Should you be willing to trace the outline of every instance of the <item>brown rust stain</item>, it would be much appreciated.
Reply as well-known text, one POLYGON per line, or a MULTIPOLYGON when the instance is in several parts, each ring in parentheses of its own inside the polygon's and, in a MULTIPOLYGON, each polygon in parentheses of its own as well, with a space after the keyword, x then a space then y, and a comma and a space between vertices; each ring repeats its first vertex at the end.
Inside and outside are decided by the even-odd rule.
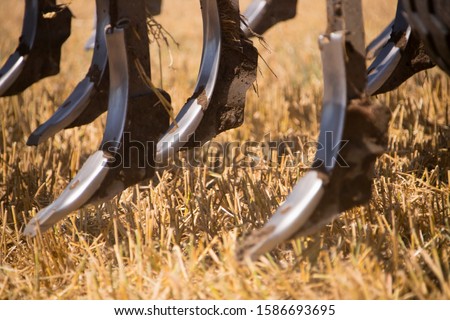
POLYGON ((70 189, 71 190, 75 189, 79 184, 80 182, 80 180, 77 180, 75 181, 71 184, 70 189))
POLYGON ((280 212, 280 214, 284 215, 285 214, 289 212, 292 208, 291 206, 285 206, 285 208, 284 206, 280 212))
POLYGON ((178 126, 177 125, 173 125, 168 132, 170 134, 176 133, 174 132, 177 130, 178 126))
POLYGON ((206 93, 205 87, 203 86, 202 86, 198 88, 188 100, 189 101, 196 100, 197 103, 201 106, 203 111, 207 111, 206 110, 208 107, 208 99, 206 93))

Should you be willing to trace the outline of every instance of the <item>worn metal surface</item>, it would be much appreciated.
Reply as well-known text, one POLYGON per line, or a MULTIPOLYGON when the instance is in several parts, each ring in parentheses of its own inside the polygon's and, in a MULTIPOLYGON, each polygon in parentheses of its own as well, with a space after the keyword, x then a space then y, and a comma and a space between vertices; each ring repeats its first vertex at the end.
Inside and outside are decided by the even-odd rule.
POLYGON ((107 35, 108 56, 110 63, 111 87, 109 102, 108 115, 105 132, 103 139, 102 146, 103 150, 98 151, 89 157, 76 176, 69 184, 60 196, 50 205, 39 212, 30 222, 25 230, 25 234, 33 236, 39 228, 42 233, 74 210, 75 210, 87 204, 92 196, 101 185, 108 173, 109 169, 108 161, 111 160, 111 153, 115 151, 119 146, 121 141, 124 129, 126 117, 128 100, 128 77, 127 56, 125 46, 124 30, 120 28, 109 28, 105 31, 107 35))
POLYGON ((367 92, 370 96, 374 94, 384 85, 385 85, 389 78, 392 77, 394 72, 400 63, 403 54, 402 52, 406 47, 411 36, 411 28, 406 19, 402 3, 399 1, 397 8, 395 18, 392 24, 388 41, 381 49, 373 62, 368 69, 368 77, 367 92))
POLYGON ((63 192, 52 204, 38 212, 36 216, 31 219, 24 230, 23 234, 27 236, 34 236, 39 232, 44 232, 52 227, 56 223, 73 211, 86 204, 93 194, 100 186, 108 171, 107 164, 108 158, 103 151, 98 151, 89 157, 79 172, 69 184, 63 192))
POLYGON ((8 59, 0 70, 0 97, 10 88, 20 75, 23 69, 28 56, 29 52, 33 45, 36 37, 37 25, 38 24, 39 10, 38 0, 25 0, 25 10, 22 31, 20 39, 20 45, 12 55, 8 59))
POLYGON ((325 187, 323 199, 308 220, 298 231, 295 236, 307 236, 317 232, 341 213, 356 206, 365 204, 370 200, 372 192, 372 180, 374 176, 374 169, 375 161, 386 151, 388 140, 388 129, 391 112, 388 107, 366 99, 353 99, 347 108, 346 117, 346 123, 343 134, 343 139, 345 143, 340 151, 340 157, 345 161, 345 165, 336 166, 325 187))
POLYGON ((366 50, 366 59, 371 60, 378 56, 383 47, 387 44, 390 38, 394 22, 394 20, 388 24, 388 25, 380 34, 367 45, 366 50))
POLYGON ((260 229, 252 232, 240 245, 236 254, 238 259, 242 260, 246 258, 256 259, 261 255, 273 249, 279 244, 293 236, 303 225, 307 223, 311 215, 314 211, 324 195, 324 186, 325 182, 322 175, 317 171, 309 171, 295 186, 285 201, 277 210, 267 223, 260 229))
POLYGON ((254 259, 272 249, 278 244, 296 235, 307 235, 318 230, 344 210, 365 202, 370 197, 372 170, 376 157, 383 152, 387 141, 386 137, 389 111, 386 107, 373 105, 365 98, 366 74, 365 64, 360 61, 365 51, 361 9, 361 0, 328 0, 328 34, 320 37, 324 80, 324 96, 318 147, 313 167, 297 184, 286 200, 262 229, 253 232, 238 246, 237 259, 249 258, 254 259), (344 139, 349 139, 349 143, 344 143, 344 139))
POLYGON ((347 103, 345 62, 343 46, 345 37, 343 31, 321 36, 319 40, 322 54, 324 81, 324 98, 319 140, 319 148, 316 154, 315 161, 317 168, 310 171, 299 181, 285 201, 278 209, 262 229, 253 232, 243 243, 237 253, 239 259, 246 257, 255 259, 260 255, 272 249, 277 245, 291 237, 306 224, 324 196, 324 188, 329 181, 329 176, 335 167, 337 154, 328 140, 331 132, 334 141, 339 142, 342 138, 347 103))

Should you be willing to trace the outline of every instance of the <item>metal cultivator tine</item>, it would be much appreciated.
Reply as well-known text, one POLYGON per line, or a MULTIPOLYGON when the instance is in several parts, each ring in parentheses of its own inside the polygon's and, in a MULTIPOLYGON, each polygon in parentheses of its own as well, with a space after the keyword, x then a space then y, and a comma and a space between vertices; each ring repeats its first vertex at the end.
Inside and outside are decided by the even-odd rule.
POLYGON ((19 45, 14 54, 10 56, 5 65, 0 71, 0 96, 10 96, 20 93, 30 86, 34 83, 46 77, 58 74, 61 55, 61 47, 70 35, 72 14, 67 6, 56 5, 56 0, 26 0, 25 12, 23 26, 22 34, 19 45))
POLYGON ((88 73, 84 79, 79 83, 71 94, 62 104, 52 116, 51 118, 37 128, 30 136, 27 142, 28 145, 37 145, 43 142, 68 126, 77 119, 89 104, 92 98, 98 91, 98 87, 102 81, 109 80, 104 77, 108 61, 104 28, 110 23, 109 6, 109 0, 96 0, 97 23, 95 39, 95 44, 91 65, 88 73))
POLYGON ((120 27, 106 27, 106 42, 107 46, 110 70, 110 90, 107 122, 102 144, 102 148, 107 150, 99 150, 89 157, 79 172, 66 188, 56 201, 42 210, 29 222, 24 231, 24 235, 35 236, 38 230, 44 232, 57 222, 73 211, 87 204, 97 190, 101 185, 109 170, 108 162, 111 159, 110 152, 114 150, 110 150, 106 148, 117 148, 120 144, 124 129, 128 102, 128 72, 127 57, 124 33, 124 29, 120 27))
POLYGON ((218 75, 222 41, 221 36, 221 30, 218 6, 216 0, 202 0, 203 36, 203 49, 201 65, 193 97, 185 104, 177 116, 174 123, 171 124, 167 132, 158 140, 156 160, 160 162, 165 160, 172 156, 178 149, 186 144, 198 127, 211 100, 217 79, 218 75))
POLYGON ((368 67, 368 76, 367 93, 371 95, 375 94, 387 81, 392 76, 402 57, 402 46, 398 43, 403 42, 403 48, 410 38, 411 34, 411 28, 406 19, 402 2, 399 0, 397 7, 396 15, 391 27, 390 38, 377 54, 373 63, 368 67))
POLYGON ((238 254, 241 258, 247 256, 253 259, 272 249, 277 245, 293 236, 309 219, 324 195, 324 187, 327 183, 328 178, 335 166, 337 154, 330 150, 330 144, 327 140, 327 136, 331 132, 335 141, 341 141, 344 124, 347 100, 346 76, 344 54, 344 32, 333 32, 328 35, 322 35, 319 40, 322 56, 324 79, 324 98, 321 125, 319 139, 319 146, 324 146, 317 151, 315 158, 315 163, 322 163, 321 169, 314 169, 310 171, 299 181, 285 201, 277 210, 263 228, 255 232, 246 239, 238 254))
POLYGON ((395 19, 393 23, 390 39, 380 51, 371 65, 368 69, 368 78, 367 93, 371 95, 383 93, 390 91, 396 88, 413 75, 418 72, 435 66, 435 65, 425 48, 425 44, 428 40, 427 36, 421 40, 417 33, 413 33, 411 27, 406 18, 407 15, 403 1, 399 0, 395 19))
POLYGON ((25 10, 23 22, 22 33, 20 39, 20 45, 12 55, 8 59, 0 70, 0 96, 2 96, 13 84, 19 76, 23 69, 29 53, 35 41, 38 22, 39 10, 39 5, 38 0, 25 0, 25 10))
POLYGON ((393 28, 394 22, 396 20, 393 20, 372 42, 367 46, 366 51, 366 59, 371 60, 378 56, 380 52, 390 39, 393 28))
POLYGON ((317 230, 345 209, 363 203, 370 192, 370 170, 361 168, 369 168, 383 151, 386 143, 385 135, 389 118, 385 107, 373 104, 365 97, 366 77, 364 35, 361 0, 327 0, 328 22, 327 34, 320 37, 319 42, 322 54, 324 85, 324 96, 318 147, 313 166, 299 181, 285 201, 277 210, 262 229, 254 231, 242 241, 237 250, 237 258, 241 260, 249 258, 253 260, 272 249, 282 242, 297 235, 308 235, 317 230), (340 145, 341 149, 336 150, 340 145))
POLYGON ((294 18, 296 14, 297 0, 253 0, 243 14, 244 18, 244 22, 241 23, 241 28, 244 32, 246 36, 251 36, 255 34, 262 34, 279 22, 294 18))

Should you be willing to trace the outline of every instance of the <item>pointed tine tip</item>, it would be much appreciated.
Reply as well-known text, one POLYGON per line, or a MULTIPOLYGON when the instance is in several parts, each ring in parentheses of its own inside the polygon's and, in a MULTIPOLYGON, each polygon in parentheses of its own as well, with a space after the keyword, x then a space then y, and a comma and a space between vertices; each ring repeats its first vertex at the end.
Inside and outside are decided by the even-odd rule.
POLYGON ((35 134, 35 132, 33 132, 29 137, 27 140, 26 145, 29 146, 37 146, 39 145, 41 141, 40 140, 41 137, 40 136, 35 134))
POLYGON ((51 205, 41 210, 29 221, 24 230, 23 233, 25 236, 34 237, 36 236, 38 232, 43 233, 49 229, 67 214, 62 214, 55 209, 55 203, 52 203, 51 205))
POLYGON ((23 235, 27 237, 35 237, 37 234, 37 229, 40 228, 36 222, 36 221, 33 217, 33 219, 29 221, 29 222, 26 226, 23 232, 23 235))
POLYGON ((52 224, 46 223, 42 221, 42 211, 46 211, 43 209, 35 216, 28 222, 23 231, 22 234, 27 237, 32 237, 30 238, 36 237, 38 233, 42 233, 46 231, 50 228, 51 228, 52 224))
POLYGON ((53 203, 39 211, 35 217, 28 223, 23 233, 28 236, 35 236, 37 231, 44 232, 49 229, 72 212, 86 205, 99 188, 105 177, 108 171, 107 163, 108 159, 104 152, 99 150, 90 156, 78 173, 61 194, 53 203))
POLYGON ((298 182, 286 200, 276 211, 263 228, 253 231, 249 236, 244 239, 237 252, 238 260, 250 259, 255 260, 260 256, 276 247, 276 246, 292 237, 308 220, 321 200, 324 193, 324 185, 327 178, 324 174, 314 170, 311 170, 298 182))

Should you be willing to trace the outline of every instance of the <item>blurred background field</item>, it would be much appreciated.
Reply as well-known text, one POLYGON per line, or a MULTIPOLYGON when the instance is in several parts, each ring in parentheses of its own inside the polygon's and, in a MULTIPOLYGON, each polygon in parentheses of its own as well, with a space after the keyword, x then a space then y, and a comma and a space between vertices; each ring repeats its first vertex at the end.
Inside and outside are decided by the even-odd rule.
MULTIPOLYGON (((242 235, 264 224, 306 170, 307 163, 288 164, 297 150, 287 150, 276 165, 261 164, 256 167, 227 167, 220 170, 196 166, 159 171, 153 180, 131 188, 104 205, 79 210, 37 239, 26 239, 20 234, 26 221, 58 196, 89 155, 100 144, 105 120, 104 115, 88 126, 65 131, 36 149, 24 145, 29 134, 52 114, 87 71, 91 54, 82 48, 92 29, 94 1, 72 0, 70 6, 75 16, 72 23, 72 35, 64 46, 60 74, 42 81, 18 96, 0 99, 0 299, 450 299, 450 141, 449 78, 436 68, 415 76, 397 90, 374 98, 388 105, 392 113, 388 150, 377 162, 372 199, 369 204, 346 212, 316 235, 287 242, 257 262, 240 264, 235 259, 235 248, 242 235)), ((318 35, 325 30, 325 1, 300 0, 296 19, 273 27, 265 36, 266 45, 254 40, 266 64, 260 60, 257 87, 249 92, 244 126, 217 136, 215 142, 262 141, 270 134, 271 140, 303 142, 316 140, 320 121, 322 86, 320 54, 317 43, 318 35)), ((153 81, 171 94, 174 107, 178 110, 191 94, 194 87, 201 54, 201 19, 198 0, 164 0, 162 16, 155 17, 172 35, 179 45, 171 42, 169 48, 151 45, 153 81)), ((4 62, 17 45, 23 11, 23 1, 3 0, 0 6, 0 63, 4 62)), ((365 0, 366 36, 369 41, 393 18, 395 3, 365 0)))

